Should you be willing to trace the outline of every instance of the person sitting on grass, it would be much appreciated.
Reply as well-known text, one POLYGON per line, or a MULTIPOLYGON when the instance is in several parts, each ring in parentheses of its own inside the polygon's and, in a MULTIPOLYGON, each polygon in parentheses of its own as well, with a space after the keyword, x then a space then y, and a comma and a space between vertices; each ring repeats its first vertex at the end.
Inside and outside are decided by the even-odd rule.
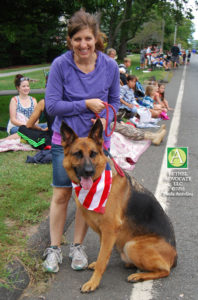
POLYGON ((54 117, 48 115, 45 108, 45 100, 43 99, 39 101, 34 110, 32 114, 28 120, 26 124, 27 125, 22 125, 18 127, 18 131, 16 133, 12 134, 7 137, 0 140, 0 142, 7 141, 5 140, 19 139, 20 135, 20 132, 23 132, 24 127, 25 128, 25 132, 28 133, 28 131, 31 132, 31 129, 36 129, 36 130, 45 132, 45 134, 43 136, 47 137, 46 133, 48 133, 49 137, 50 141, 51 140, 52 134, 52 129, 51 129, 54 119, 54 117), (43 118, 46 120, 47 124, 47 126, 39 123, 39 119, 40 119, 43 118))
POLYGON ((120 64, 119 65, 119 69, 122 68, 126 69, 125 70, 126 77, 129 76, 130 72, 130 69, 129 69, 131 65, 131 59, 129 57, 125 57, 124 59, 124 63, 120 64))
POLYGON ((117 53, 115 49, 113 48, 108 48, 107 51, 107 55, 112 58, 116 60, 116 57, 117 53))
POLYGON ((17 132, 20 125, 26 125, 27 122, 34 110, 37 104, 37 103, 36 99, 30 96, 29 95, 30 91, 29 78, 25 77, 21 74, 17 74, 14 81, 15 86, 18 91, 18 96, 14 96, 11 100, 10 102, 9 109, 10 118, 7 126, 7 130, 8 134, 13 134, 17 132))
POLYGON ((151 117, 154 118, 161 118, 164 120, 169 120, 169 118, 166 113, 165 110, 160 107, 159 106, 158 104, 154 104, 154 98, 156 91, 156 87, 152 85, 149 85, 146 87, 145 96, 141 101, 140 104, 141 105, 149 109, 151 113, 151 117))
POLYGON ((130 118, 137 114, 137 107, 138 105, 135 98, 134 93, 136 85, 137 79, 137 77, 133 75, 129 75, 126 80, 127 80, 127 84, 120 87, 120 100, 121 104, 118 113, 118 119, 120 119, 123 117, 130 118))
POLYGON ((173 108, 170 108, 168 102, 165 98, 165 85, 161 83, 158 84, 158 89, 155 95, 155 99, 157 103, 157 104, 161 105, 162 108, 167 110, 168 111, 173 110, 173 108))
POLYGON ((152 54, 150 60, 151 58, 151 65, 154 66, 160 67, 164 67, 165 71, 170 71, 170 70, 167 65, 163 58, 164 57, 158 57, 156 53, 155 55, 154 53, 152 54))

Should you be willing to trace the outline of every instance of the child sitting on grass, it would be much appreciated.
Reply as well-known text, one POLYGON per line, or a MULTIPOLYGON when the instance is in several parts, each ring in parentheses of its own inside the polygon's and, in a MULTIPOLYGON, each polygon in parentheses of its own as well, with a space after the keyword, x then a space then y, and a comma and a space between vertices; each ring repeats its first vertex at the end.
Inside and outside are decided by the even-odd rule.
POLYGON ((161 118, 164 120, 169 120, 169 118, 166 113, 166 110, 162 108, 162 107, 157 104, 154 104, 154 98, 156 91, 156 86, 150 85, 149 85, 146 87, 145 96, 141 101, 140 104, 143 106, 147 107, 150 110, 152 118, 161 118))
POLYGON ((173 110, 173 108, 170 108, 168 102, 165 98, 165 85, 161 83, 161 84, 158 85, 158 91, 156 93, 155 98, 156 102, 162 106, 162 108, 167 109, 167 111, 173 110))
POLYGON ((128 75, 127 80, 127 84, 120 87, 120 100, 121 104, 118 113, 118 119, 120 119, 124 117, 128 119, 132 117, 137 114, 137 110, 138 104, 136 101, 134 93, 136 85, 137 79, 137 77, 133 75, 128 75))

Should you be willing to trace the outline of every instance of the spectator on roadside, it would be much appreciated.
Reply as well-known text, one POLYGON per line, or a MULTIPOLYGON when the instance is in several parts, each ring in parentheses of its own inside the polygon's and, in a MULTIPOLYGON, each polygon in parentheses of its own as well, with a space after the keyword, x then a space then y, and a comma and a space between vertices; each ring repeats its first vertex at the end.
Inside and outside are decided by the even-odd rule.
POLYGON ((146 51, 146 55, 145 66, 150 66, 151 64, 151 58, 150 60, 152 52, 151 50, 152 46, 151 45, 147 47, 146 51))
POLYGON ((156 104, 154 104, 154 98, 157 88, 156 90, 156 86, 150 85, 149 85, 146 87, 145 96, 141 101, 140 103, 143 107, 144 106, 149 109, 153 118, 161 118, 164 120, 169 120, 169 118, 164 110, 156 104))
POLYGON ((172 59, 173 67, 176 68, 179 64, 179 56, 180 50, 177 44, 174 44, 172 48, 171 49, 172 59))
POLYGON ((120 118, 120 119, 125 116, 126 118, 130 118, 137 114, 137 106, 136 108, 137 103, 134 95, 135 87, 136 87, 137 77, 133 75, 129 75, 127 78, 127 84, 123 86, 120 87, 120 100, 121 104, 118 113, 118 118, 120 118))
POLYGON ((122 86, 127 84, 127 82, 126 69, 122 67, 119 67, 120 77, 120 85, 122 86))
MULTIPOLYGON (((68 24, 68 33, 67 40, 70 50, 55 59, 51 66, 47 86, 45 99, 47 112, 56 118, 53 124, 52 150, 53 178, 53 194, 50 209, 50 229, 51 245, 45 250, 44 254, 45 260, 43 264, 46 271, 56 273, 59 269, 59 264, 62 263, 62 254, 60 246, 67 213, 67 206, 72 194, 72 183, 67 174, 62 164, 64 156, 63 147, 61 143, 61 138, 60 129, 62 121, 65 121, 76 133, 80 137, 86 137, 96 119, 95 113, 99 114, 104 127, 106 127, 106 118, 105 103, 110 103, 117 112, 120 104, 120 77, 117 63, 107 55, 103 53, 104 45, 96 18, 92 15, 82 10, 80 10, 71 17, 68 24)), ((80 210, 78 208, 76 212, 74 235, 74 242, 70 246, 69 256, 72 260, 71 267, 76 270, 80 270, 85 269, 88 265, 88 259, 82 244, 87 231, 87 226, 80 210)), ((110 149, 110 137, 104 136, 104 145, 110 149)), ((108 130, 113 118, 113 112, 109 111, 109 117, 108 130)))
POLYGON ((121 64, 119 64, 119 68, 124 68, 125 69, 125 73, 127 77, 130 73, 131 75, 130 65, 131 67, 131 59, 129 57, 125 57, 124 60, 125 61, 121 64))
POLYGON ((151 62, 151 66, 164 67, 165 71, 169 71, 170 70, 167 65, 163 58, 164 57, 158 57, 157 54, 153 53, 154 54, 151 54, 150 58, 151 62))
POLYGON ((182 57, 183 65, 185 65, 186 61, 186 52, 184 48, 182 51, 182 57))
POLYGON ((140 55, 140 69, 144 69, 145 67, 146 52, 146 48, 145 46, 142 50, 141 48, 140 55))
POLYGON ((12 135, 18 131, 19 126, 24 125, 26 125, 27 122, 34 110, 37 104, 37 103, 36 99, 30 96, 29 95, 30 91, 29 78, 25 77, 20 74, 16 74, 14 82, 15 86, 18 91, 18 95, 12 98, 10 102, 9 109, 10 118, 7 127, 7 132, 12 135))
POLYGON ((187 64, 190 64, 191 54, 191 50, 188 51, 187 60, 187 64))
POLYGON ((116 57, 117 53, 115 49, 113 48, 108 48, 107 51, 107 55, 112 58, 116 60, 116 57))
POLYGON ((160 105, 160 106, 163 110, 163 111, 167 112, 169 109, 169 111, 174 109, 170 108, 168 102, 165 98, 165 85, 163 83, 159 83, 158 86, 157 90, 154 97, 154 102, 155 100, 156 104, 160 105))
POLYGON ((131 59, 129 57, 125 57, 124 59, 124 63, 119 64, 119 68, 120 74, 121 85, 126 85, 127 83, 127 78, 129 75, 130 73, 131 75, 131 70, 129 69, 131 65, 131 59))
MULTIPOLYGON (((159 130, 155 132, 149 131, 148 130, 144 131, 143 129, 134 127, 130 122, 127 122, 127 123, 120 121, 122 122, 116 122, 115 132, 118 132, 123 135, 132 140, 138 141, 143 140, 149 140, 155 145, 160 145, 160 144, 163 140, 163 139, 166 134, 166 127, 164 123, 159 130)), ((113 128, 114 124, 115 123, 111 123, 111 128, 113 128)))
MULTIPOLYGON (((40 131, 44 132, 44 133, 43 137, 47 138, 49 136, 48 140, 48 145, 52 143, 49 143, 50 139, 51 141, 52 133, 52 126, 54 119, 54 118, 48 115, 45 108, 45 100, 43 99, 39 101, 30 117, 27 122, 26 125, 23 125, 19 126, 17 133, 12 134, 7 137, 0 140, 0 142, 13 139, 19 139, 21 135, 20 132, 23 133, 25 128, 25 132, 28 137, 28 133, 32 135, 33 137, 33 131, 30 129, 37 129, 35 130, 40 131), (40 123, 38 122, 42 120, 43 122, 43 120, 47 123, 47 127, 44 123, 40 123)), ((40 138, 42 138, 42 135, 40 135, 40 138)))
POLYGON ((166 51, 165 55, 164 56, 164 60, 166 64, 166 65, 170 70, 172 68, 172 64, 171 60, 172 60, 171 52, 170 51, 166 51))

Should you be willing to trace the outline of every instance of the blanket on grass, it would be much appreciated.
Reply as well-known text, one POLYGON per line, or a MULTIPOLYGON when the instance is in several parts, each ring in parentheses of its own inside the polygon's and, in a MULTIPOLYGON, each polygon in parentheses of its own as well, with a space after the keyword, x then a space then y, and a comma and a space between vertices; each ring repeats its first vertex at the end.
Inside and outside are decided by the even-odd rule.
POLYGON ((20 138, 18 139, 12 139, 0 142, 0 152, 13 151, 32 151, 36 149, 33 149, 31 145, 22 143, 20 142, 20 138))
POLYGON ((152 141, 148 140, 136 141, 132 140, 117 132, 112 133, 111 142, 111 151, 110 149, 111 154, 118 165, 125 170, 130 171, 134 169, 137 162, 140 157, 149 147, 152 141))

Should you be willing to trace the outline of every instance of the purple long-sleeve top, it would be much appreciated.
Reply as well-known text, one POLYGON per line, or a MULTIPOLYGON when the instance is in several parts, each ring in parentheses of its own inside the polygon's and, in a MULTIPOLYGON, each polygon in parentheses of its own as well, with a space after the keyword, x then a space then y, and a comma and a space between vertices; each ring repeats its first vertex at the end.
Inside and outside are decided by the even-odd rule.
MULTIPOLYGON (((73 51, 67 51, 67 52, 56 58, 53 62, 51 66, 47 85, 45 98, 46 108, 49 115, 55 116, 55 120, 52 128, 54 132, 52 141, 57 144, 61 144, 60 127, 63 120, 74 130, 79 137, 86 137, 93 125, 91 119, 96 118, 95 114, 85 106, 85 99, 98 98, 105 102, 110 103, 115 109, 117 111, 120 105, 120 78, 118 66, 116 62, 105 54, 97 50, 97 58, 95 68, 93 71, 87 74, 83 73, 76 65, 73 58, 73 51)), ((111 108, 109 111, 109 115, 108 128, 113 119, 113 112, 111 108)), ((101 118, 106 118, 106 108, 99 114, 101 118)), ((104 136, 104 139, 108 145, 109 137, 104 136)))

